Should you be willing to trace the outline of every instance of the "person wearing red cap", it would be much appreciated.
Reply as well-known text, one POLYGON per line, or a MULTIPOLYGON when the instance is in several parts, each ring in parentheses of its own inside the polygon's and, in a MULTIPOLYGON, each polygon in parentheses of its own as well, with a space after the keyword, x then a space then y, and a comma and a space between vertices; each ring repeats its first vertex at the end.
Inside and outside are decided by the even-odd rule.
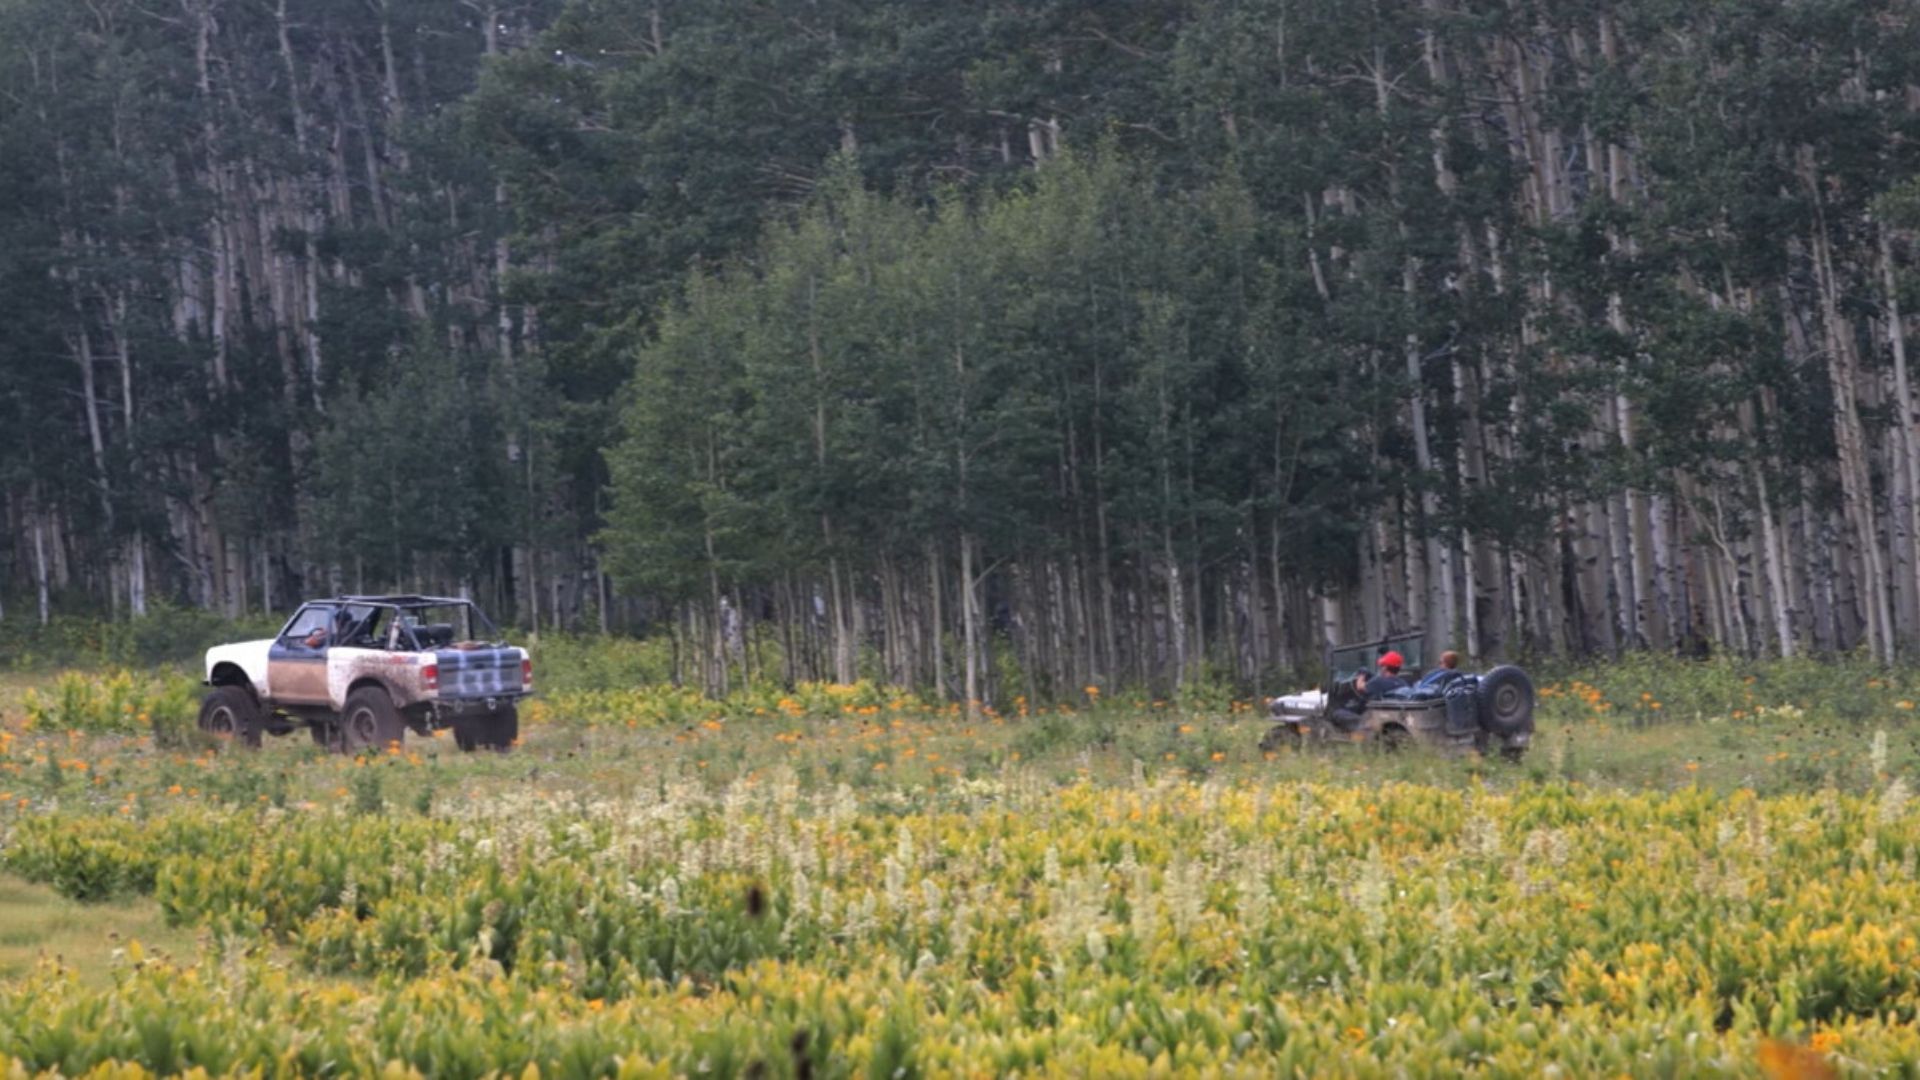
POLYGON ((1369 677, 1363 673, 1356 677, 1355 688, 1363 694, 1365 700, 1372 701, 1394 690, 1405 688, 1409 684, 1399 676, 1405 660, 1397 651, 1390 650, 1379 657, 1378 664, 1379 674, 1369 677))
POLYGON ((1356 673, 1352 683, 1353 699, 1341 699, 1337 708, 1329 713, 1329 717, 1335 726, 1344 731, 1354 731, 1361 722, 1360 712, 1364 710, 1368 703, 1394 690, 1403 688, 1408 684, 1399 674, 1405 659, 1396 651, 1387 651, 1378 660, 1379 673, 1371 678, 1364 671, 1356 673))

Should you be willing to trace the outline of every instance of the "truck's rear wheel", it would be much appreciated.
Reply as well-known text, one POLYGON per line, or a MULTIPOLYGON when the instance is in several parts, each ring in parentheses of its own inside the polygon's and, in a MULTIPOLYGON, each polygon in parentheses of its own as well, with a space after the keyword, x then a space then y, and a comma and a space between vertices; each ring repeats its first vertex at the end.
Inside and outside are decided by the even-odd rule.
POLYGON ((215 687, 204 697, 197 724, 202 732, 230 740, 248 748, 258 748, 261 744, 261 720, 258 707, 246 690, 237 686, 226 685, 215 687))
POLYGON ((492 743, 493 748, 502 752, 509 751, 519 740, 519 725, 517 707, 509 705, 500 709, 491 717, 492 743))
POLYGON ((340 721, 340 728, 346 753, 356 753, 370 749, 377 751, 402 742, 405 734, 405 721, 384 689, 370 686, 355 691, 348 696, 340 721))
POLYGON ((503 752, 509 750, 517 740, 519 730, 517 708, 509 705, 490 712, 472 714, 455 718, 453 731, 456 744, 461 751, 495 750, 503 752))

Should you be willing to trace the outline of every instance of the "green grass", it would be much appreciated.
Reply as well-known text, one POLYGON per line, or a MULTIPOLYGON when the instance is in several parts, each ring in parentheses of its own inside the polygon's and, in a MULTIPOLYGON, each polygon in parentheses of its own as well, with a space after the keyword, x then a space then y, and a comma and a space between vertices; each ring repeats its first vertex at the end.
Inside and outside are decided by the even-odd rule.
POLYGON ((23 730, 19 698, 51 676, 0 674, 0 845, 12 822, 55 808, 143 816, 190 804, 346 807, 362 813, 433 814, 459 798, 521 792, 554 799, 623 798, 641 787, 690 782, 718 790, 735 780, 791 771, 802 791, 953 790, 973 780, 1019 775, 1041 783, 1127 784, 1137 777, 1203 778, 1226 784, 1296 780, 1361 787, 1395 782, 1504 790, 1547 781, 1614 790, 1747 789, 1765 795, 1826 789, 1862 793, 1897 776, 1920 784, 1920 685, 1909 675, 1882 673, 1856 660, 1693 664, 1639 658, 1540 680, 1538 730, 1531 753, 1517 765, 1423 748, 1388 755, 1366 747, 1332 746, 1264 754, 1257 747, 1268 721, 1256 711, 1104 699, 1077 709, 974 718, 912 701, 795 714, 734 704, 730 711, 634 724, 624 696, 589 721, 571 713, 568 693, 551 692, 528 710, 522 745, 509 755, 459 753, 448 736, 408 739, 402 752, 355 759, 325 754, 298 731, 255 752, 157 748, 147 736, 23 730))
POLYGON ((1250 713, 1214 714, 1110 708, 1073 715, 968 721, 958 716, 752 718, 674 728, 570 728, 552 724, 524 729, 522 745, 509 755, 459 753, 449 737, 409 738, 402 754, 345 759, 320 752, 301 734, 270 740, 260 752, 159 751, 142 737, 30 732, 0 733, 0 831, 12 815, 37 812, 49 803, 142 814, 180 802, 346 805, 427 814, 448 795, 524 789, 556 796, 625 795, 637 784, 676 778, 718 786, 777 767, 792 768, 803 790, 955 785, 969 779, 1021 772, 1046 782, 1125 783, 1135 775, 1205 777, 1232 783, 1256 778, 1364 785, 1392 782, 1504 788, 1550 780, 1626 790, 1668 790, 1694 786, 1720 791, 1865 790, 1875 782, 1874 742, 1884 732, 1880 774, 1920 779, 1920 727, 1913 711, 1885 708, 1862 722, 1786 714, 1634 725, 1605 714, 1574 715, 1547 702, 1531 753, 1519 765, 1417 747, 1395 754, 1341 745, 1264 754, 1257 747, 1267 721, 1250 713))
POLYGON ((0 670, 0 724, 21 716, 23 698, 29 689, 42 690, 53 683, 53 675, 45 673, 28 673, 0 670))
MULTIPOLYGON (((19 696, 45 679, 0 675, 0 847, 15 870, 109 899, 86 905, 0 875, 0 999, 36 1000, 59 980, 28 976, 41 962, 59 962, 96 990, 63 1000, 107 1003, 145 1017, 166 984, 156 964, 128 976, 130 943, 210 969, 251 965, 257 979, 294 978, 289 994, 443 992, 451 976, 398 981, 382 933, 431 924, 443 893, 375 918, 372 910, 303 908, 279 935, 261 934, 253 903, 278 877, 232 874, 232 906, 198 907, 216 892, 179 866, 231 869, 236 850, 256 861, 304 851, 298 871, 320 873, 349 834, 363 838, 358 853, 395 851, 423 866, 429 845, 372 846, 366 838, 486 834, 486 843, 587 844, 609 820, 632 832, 626 853, 655 873, 687 852, 645 854, 657 828, 726 848, 731 820, 804 823, 813 837, 850 806, 844 837, 866 852, 865 872, 833 878, 841 895, 885 885, 881 853, 898 857, 899 834, 942 845, 948 896, 971 895, 953 875, 965 865, 995 891, 982 905, 1014 910, 1033 899, 1055 844, 1071 867, 1119 860, 1122 839, 1146 861, 1168 859, 1174 821, 1188 821, 1183 843, 1205 845, 1215 806, 1237 807, 1237 829, 1313 817, 1276 835, 1289 854, 1354 861, 1372 845, 1436 858, 1411 876, 1453 874, 1451 889, 1508 888, 1516 878, 1456 870, 1465 839, 1421 832, 1435 807, 1462 806, 1461 789, 1491 792, 1500 805, 1596 813, 1627 791, 1633 805, 1689 818, 1702 853, 1715 857, 1716 817, 1748 829, 1782 806, 1765 797, 1817 792, 1848 835, 1819 854, 1837 869, 1857 858, 1865 832, 1905 813, 1908 785, 1920 782, 1920 681, 1858 663, 1690 664, 1642 659, 1542 677, 1534 749, 1518 764, 1416 746, 1395 754, 1352 744, 1262 753, 1268 720, 1252 708, 1169 704, 1118 693, 1026 715, 974 716, 870 688, 743 694, 723 705, 616 685, 598 698, 547 687, 512 754, 461 754, 448 736, 408 739, 398 752, 350 758, 322 753, 300 732, 252 752, 232 747, 167 749, 121 729, 25 730, 19 696), (148 887, 204 930, 170 929, 155 902, 121 894, 148 887), (1008 848, 1026 850, 1026 864, 993 865, 1008 848), (274 843, 256 842, 254 827, 289 829, 274 843), (199 836, 239 842, 208 857, 199 836), (162 879, 151 856, 171 856, 175 867, 162 879), (1145 806, 1148 816, 1128 826, 1118 819, 1145 806), (304 829, 308 847, 284 841, 304 829)), ((1583 844, 1534 817, 1509 819, 1504 849, 1516 870, 1583 844)), ((1898 891, 1911 884, 1911 843, 1886 833, 1873 887, 1898 891)), ((1648 856, 1673 889, 1721 904, 1723 882, 1648 856)), ((1620 926, 1662 908, 1659 895, 1616 901, 1597 885, 1572 900, 1612 907, 1620 926)), ((707 868, 682 873, 711 889, 702 912, 725 910, 740 881, 707 868)), ((956 960, 941 986, 960 988, 1017 936, 1010 931, 976 961, 956 960)), ((716 999, 707 983, 686 985, 672 1007, 696 1017, 716 999)), ((1372 856, 1302 890, 1348 888, 1353 866, 1397 866, 1372 856)), ((574 941, 574 892, 548 912, 574 941)), ((1346 1007, 1371 997, 1364 980, 1356 991, 1314 997, 1346 1007)), ((1852 1028, 1843 1037, 1891 1058, 1899 1052, 1852 1028)), ((1513 964, 1485 962, 1470 978, 1512 978, 1513 964)), ((1119 958, 1163 974, 1185 966, 1130 954, 1119 958)), ((1324 1020, 1340 1047, 1359 1014, 1324 1020)), ((1619 890, 1597 848, 1584 866, 1619 890)), ((1599 846, 1633 853, 1639 837, 1621 834, 1599 846)), ((1903 941, 1906 915, 1895 912, 1884 940, 1903 941)), ((922 953, 916 947, 887 962, 906 973, 922 953)), ((516 978, 570 969, 565 955, 516 978)), ((558 1022, 516 1014, 501 1030, 558 1022)), ((1769 842, 1817 843, 1777 826, 1769 842)), ((374 881, 389 865, 381 860, 353 880, 374 881)), ((173 1012, 205 1017, 210 1007, 189 1003, 173 1012)), ((1807 917, 1826 920, 1824 892, 1807 917)), ((1535 955, 1560 955, 1550 935, 1535 955)))
POLYGON ((146 955, 190 958, 198 952, 195 933, 167 927, 157 904, 147 899, 127 899, 89 905, 62 898, 49 887, 29 884, 9 875, 0 874, 0 981, 19 978, 47 959, 70 967, 89 985, 103 986, 109 983, 116 964, 127 962, 126 950, 136 941, 146 955))

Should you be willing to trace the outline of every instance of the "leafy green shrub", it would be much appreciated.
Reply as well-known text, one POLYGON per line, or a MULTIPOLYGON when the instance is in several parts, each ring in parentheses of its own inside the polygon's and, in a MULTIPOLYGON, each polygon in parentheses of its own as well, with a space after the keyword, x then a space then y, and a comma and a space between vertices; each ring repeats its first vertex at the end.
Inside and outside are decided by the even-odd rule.
POLYGON ((640 639, 566 634, 543 634, 527 645, 535 663, 537 685, 544 691, 563 692, 624 690, 636 687, 670 683, 673 671, 671 642, 663 638, 640 639))
POLYGON ((1022 721, 1019 733, 1012 741, 1012 746, 1023 758, 1034 759, 1061 749, 1071 747, 1082 741, 1083 728, 1072 716, 1055 712, 1046 712, 1022 721))
POLYGON ((385 810, 384 784, 378 767, 367 767, 356 770, 351 781, 353 800, 352 806, 355 813, 363 815, 377 815, 385 810))
POLYGON ((198 686, 193 680, 178 674, 138 676, 124 669, 99 676, 70 671, 60 674, 50 691, 28 690, 23 698, 26 728, 35 731, 82 732, 92 734, 153 734, 158 744, 172 746, 185 745, 197 722, 198 686))
POLYGON ((1761 710, 1799 710, 1848 724, 1869 724, 1886 719, 1889 702, 1920 696, 1920 680, 1907 671, 1885 669, 1864 654, 1757 660, 1722 655, 1706 660, 1687 660, 1647 653, 1636 653, 1561 670, 1562 680, 1555 681, 1536 675, 1536 684, 1548 688, 1545 701, 1571 700, 1576 713, 1589 710, 1613 714, 1621 723, 1637 727, 1661 722, 1751 719, 1761 710))
POLYGON ((79 818, 27 818, 18 825, 5 853, 4 864, 8 870, 34 881, 47 884, 66 897, 82 901, 97 901, 128 893, 143 893, 152 891, 155 871, 164 852, 152 845, 136 823, 99 817, 79 818))
POLYGON ((57 616, 45 627, 17 620, 0 621, 0 661, 16 670, 44 670, 68 667, 140 667, 195 663, 208 647, 229 641, 272 636, 282 624, 283 616, 250 614, 237 621, 206 610, 156 603, 145 617, 115 621, 95 616, 57 616))

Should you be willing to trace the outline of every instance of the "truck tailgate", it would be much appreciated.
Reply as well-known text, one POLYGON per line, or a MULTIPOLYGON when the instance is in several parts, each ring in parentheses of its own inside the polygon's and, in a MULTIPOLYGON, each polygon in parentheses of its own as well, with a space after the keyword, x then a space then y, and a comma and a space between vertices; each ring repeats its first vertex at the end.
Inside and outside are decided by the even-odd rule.
POLYGON ((522 689, 522 654, 518 648, 479 648, 475 649, 442 649, 434 653, 439 672, 439 696, 443 699, 488 697, 519 693, 522 689))

